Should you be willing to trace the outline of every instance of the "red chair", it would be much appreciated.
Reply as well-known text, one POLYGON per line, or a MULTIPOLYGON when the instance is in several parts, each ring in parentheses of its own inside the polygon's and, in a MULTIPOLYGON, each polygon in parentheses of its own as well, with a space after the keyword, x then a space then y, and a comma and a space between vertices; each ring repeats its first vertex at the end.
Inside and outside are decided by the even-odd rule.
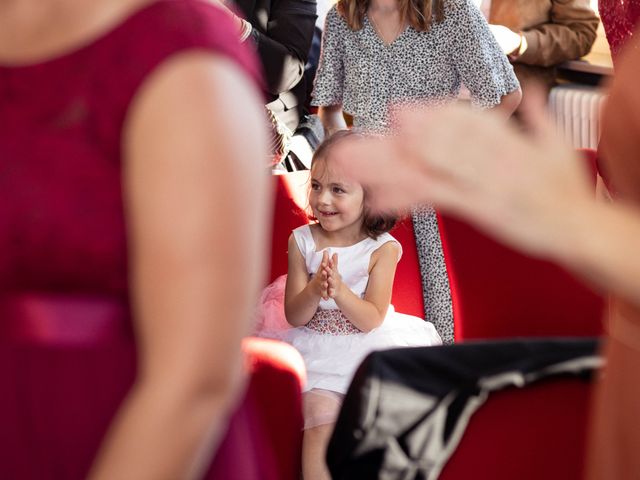
MULTIPOLYGON (((464 222, 440 215, 438 220, 452 292, 455 338, 457 342, 490 338, 572 336, 599 336, 604 332, 602 323, 604 299, 562 269, 550 263, 528 257, 498 243, 464 222)), ((593 384, 577 379, 554 379, 520 389, 511 389, 494 393, 472 417, 459 445, 442 472, 441 480, 468 478, 499 480, 516 478, 520 480, 549 479, 576 480, 583 477, 586 433, 593 384)), ((595 180, 595 159, 586 153, 585 158, 591 165, 595 180)))
MULTIPOLYGON (((464 222, 442 215, 437 215, 447 268, 450 279, 454 318, 455 341, 488 338, 547 336, 597 336, 603 333, 602 317, 604 305, 602 296, 594 292, 563 269, 551 263, 528 257, 495 241, 464 222)), ((581 153, 589 169, 594 187, 596 182, 596 159, 593 151, 584 149, 581 153)))
POLYGON ((246 358, 246 368, 250 378, 248 387, 243 399, 232 416, 226 436, 217 453, 214 461, 206 478, 234 479, 259 478, 266 480, 299 480, 303 419, 302 415, 301 392, 305 373, 303 360, 294 348, 282 342, 256 338, 248 338, 242 343, 246 358))
POLYGON ((464 222, 438 214, 438 219, 446 264, 450 280, 454 319, 454 333, 456 341, 495 338, 546 336, 597 336, 603 333, 602 319, 604 303, 603 298, 561 268, 551 263, 528 257, 495 241, 464 222))

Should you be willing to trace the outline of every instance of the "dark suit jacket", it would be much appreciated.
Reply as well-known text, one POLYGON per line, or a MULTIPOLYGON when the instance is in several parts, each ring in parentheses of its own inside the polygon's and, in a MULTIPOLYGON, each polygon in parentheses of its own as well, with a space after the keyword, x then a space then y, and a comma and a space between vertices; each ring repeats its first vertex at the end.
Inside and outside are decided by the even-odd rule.
POLYGON ((316 18, 316 0, 236 0, 236 4, 240 11, 252 25, 254 31, 247 41, 254 42, 264 70, 266 85, 267 106, 294 131, 301 117, 306 94, 306 90, 303 78, 304 69, 312 40, 316 18))

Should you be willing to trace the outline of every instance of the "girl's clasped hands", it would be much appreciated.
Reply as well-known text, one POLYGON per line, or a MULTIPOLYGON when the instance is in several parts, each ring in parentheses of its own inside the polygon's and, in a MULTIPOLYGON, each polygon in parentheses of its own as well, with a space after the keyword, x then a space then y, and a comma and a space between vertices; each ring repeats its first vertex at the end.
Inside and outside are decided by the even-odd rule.
POLYGON ((333 253, 330 257, 329 252, 325 250, 317 272, 311 282, 316 282, 320 296, 324 300, 331 298, 335 299, 338 295, 342 287, 342 279, 338 270, 338 253, 333 253))

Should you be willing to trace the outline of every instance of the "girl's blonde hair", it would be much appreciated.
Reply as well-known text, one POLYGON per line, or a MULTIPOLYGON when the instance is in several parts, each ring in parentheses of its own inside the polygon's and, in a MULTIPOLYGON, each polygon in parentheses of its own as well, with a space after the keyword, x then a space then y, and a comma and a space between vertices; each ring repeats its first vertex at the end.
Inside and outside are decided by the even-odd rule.
MULTIPOLYGON (((402 21, 408 22, 411 27, 418 31, 428 31, 434 22, 438 23, 444 20, 444 0, 397 0, 399 4, 401 17, 402 21)), ((365 16, 371 0, 339 0, 337 3, 337 11, 345 20, 349 28, 354 31, 362 29, 365 16)))
MULTIPOLYGON (((362 185, 364 195, 363 200, 364 204, 363 221, 363 227, 367 236, 375 240, 380 235, 391 230, 395 225, 399 218, 397 214, 393 212, 377 213, 372 213, 368 207, 367 198, 370 194, 366 186, 362 185)), ((324 162, 325 167, 331 151, 337 144, 348 139, 360 138, 366 137, 362 134, 349 130, 341 130, 328 137, 318 147, 314 153, 312 161, 311 172, 319 162, 324 162)), ((311 220, 318 221, 313 215, 308 214, 311 220)))

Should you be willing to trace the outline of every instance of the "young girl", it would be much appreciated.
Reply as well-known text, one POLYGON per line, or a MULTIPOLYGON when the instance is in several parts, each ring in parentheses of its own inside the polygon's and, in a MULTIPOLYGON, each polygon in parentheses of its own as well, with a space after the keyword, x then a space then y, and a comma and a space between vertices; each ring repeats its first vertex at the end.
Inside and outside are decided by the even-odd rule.
POLYGON ((333 149, 341 142, 357 140, 358 134, 345 131, 334 135, 320 146, 315 154, 311 170, 309 205, 316 223, 296 228, 288 241, 289 266, 284 297, 284 308, 287 322, 293 327, 283 337, 297 348, 305 360, 308 378, 303 397, 305 422, 303 449, 303 476, 305 480, 329 478, 324 465, 324 452, 344 394, 358 365, 371 350, 401 346, 424 346, 440 344, 441 340, 433 325, 418 318, 394 312, 390 302, 396 265, 402 254, 401 245, 387 232, 395 225, 395 218, 369 214, 367 206, 367 193, 362 186, 346 177, 332 158, 333 149))
MULTIPOLYGON (((498 108, 508 116, 514 111, 520 100, 519 83, 507 58, 493 36, 483 16, 472 0, 340 0, 327 14, 320 60, 315 82, 312 104, 319 107, 319 115, 328 134, 346 127, 342 111, 352 115, 355 128, 382 134, 390 128, 390 105, 423 102, 438 105, 457 99, 462 84, 469 90, 472 104, 480 108, 498 108)), ((446 342, 453 342, 453 320, 448 280, 435 214, 430 208, 415 213, 413 219, 422 273, 426 315, 438 328, 446 342)))

